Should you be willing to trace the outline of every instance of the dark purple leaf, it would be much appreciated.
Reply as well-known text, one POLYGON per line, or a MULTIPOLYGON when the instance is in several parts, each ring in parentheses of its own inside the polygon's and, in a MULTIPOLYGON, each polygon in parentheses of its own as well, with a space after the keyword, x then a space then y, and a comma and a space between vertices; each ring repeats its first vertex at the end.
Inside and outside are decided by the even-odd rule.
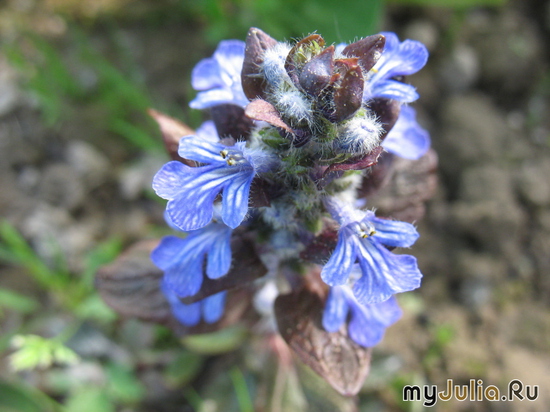
POLYGON ((343 51, 343 54, 350 57, 357 57, 365 73, 373 67, 381 55, 385 45, 385 36, 377 34, 366 37, 345 47, 343 51))
POLYGON ((400 103, 396 100, 384 98, 374 98, 369 104, 369 108, 375 113, 384 130, 384 132, 381 137, 382 141, 386 136, 388 132, 392 129, 396 122, 399 116, 400 112, 400 103))
POLYGON ((262 207, 266 207, 271 205, 271 198, 270 193, 271 185, 265 180, 261 178, 256 177, 252 182, 250 193, 249 202, 250 207, 255 207, 253 208, 262 207))
POLYGON ((335 163, 330 165, 325 172, 325 176, 329 173, 334 171, 349 170, 360 170, 365 169, 372 166, 377 163, 379 157, 383 150, 382 146, 378 146, 366 155, 360 158, 356 158, 340 163, 335 163))
POLYGON ((331 80, 334 68, 334 46, 330 46, 318 55, 314 57, 308 62, 304 66, 299 76, 299 82, 303 89, 310 95, 316 97, 328 86, 331 80))
POLYGON ((220 138, 231 137, 236 141, 247 140, 250 135, 254 123, 250 118, 245 115, 244 109, 239 106, 232 104, 222 104, 210 108, 211 115, 216 127, 218 134, 220 138))
POLYGON ((362 103, 364 83, 364 80, 361 68, 356 64, 350 64, 343 60, 337 60, 336 63, 337 67, 342 71, 341 79, 337 84, 334 91, 335 121, 341 121, 349 118, 361 107, 362 103))
POLYGON ((164 323, 171 317, 170 307, 159 287, 160 281, 164 273, 154 265, 150 258, 150 253, 158 245, 158 239, 136 243, 122 254, 112 263, 102 267, 98 271, 95 279, 96 287, 104 301, 117 312, 126 317, 135 317, 145 320, 164 323))
POLYGON ((311 130, 307 129, 295 129, 291 135, 287 135, 286 137, 289 138, 292 142, 293 146, 298 148, 303 146, 308 143, 311 139, 312 135, 311 130))
MULTIPOLYGON (((377 215, 391 217, 402 221, 413 222, 418 220, 424 215, 425 209, 424 203, 433 196, 437 187, 437 176, 436 172, 438 159, 436 154, 431 148, 423 157, 417 160, 408 160, 395 156, 389 172, 383 182, 377 190, 371 190, 368 175, 365 179, 359 192, 360 196, 368 196, 369 206, 377 208, 377 215)), ((373 171, 378 168, 378 164, 373 167, 373 171)))
POLYGON ((285 62, 285 69, 297 87, 299 84, 299 74, 297 71, 298 68, 296 58, 295 60, 295 55, 299 50, 303 50, 314 43, 316 43, 320 48, 324 47, 325 43, 324 39, 320 35, 316 34, 311 34, 298 42, 293 46, 288 55, 285 62))
POLYGON ((358 192, 358 197, 368 198, 377 192, 380 188, 384 186, 391 177, 393 172, 393 161, 395 157, 394 155, 385 151, 379 156, 377 163, 371 167, 370 172, 365 176, 363 178, 361 186, 358 192))
POLYGON ((348 396, 356 395, 361 388, 369 372, 371 349, 362 347, 349 338, 345 326, 339 332, 331 333, 325 331, 322 325, 322 316, 325 297, 307 288, 302 289, 285 295, 280 295, 275 302, 275 313, 280 333, 287 343, 300 359, 322 377, 336 390, 343 395, 348 396))
POLYGON ((241 75, 243 91, 247 97, 251 100, 265 97, 265 81, 261 75, 260 69, 265 51, 275 45, 277 41, 258 28, 249 28, 246 40, 245 55, 241 75))
POLYGON ((300 258, 307 261, 321 265, 325 264, 336 246, 338 235, 338 227, 334 221, 330 220, 325 220, 325 226, 322 232, 312 239, 312 241, 306 245, 305 249, 300 254, 300 258))

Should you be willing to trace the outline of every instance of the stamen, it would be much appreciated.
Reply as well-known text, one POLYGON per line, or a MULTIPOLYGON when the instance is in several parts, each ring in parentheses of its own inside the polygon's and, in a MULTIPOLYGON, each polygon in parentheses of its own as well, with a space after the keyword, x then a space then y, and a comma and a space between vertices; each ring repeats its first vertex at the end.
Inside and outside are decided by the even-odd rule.
POLYGON ((226 163, 230 166, 234 166, 241 163, 247 163, 247 161, 239 151, 237 151, 229 149, 224 149, 220 151, 220 153, 221 157, 226 160, 226 163))
POLYGON ((374 227, 370 222, 362 221, 360 222, 354 222, 353 225, 353 230, 357 236, 361 237, 361 238, 365 239, 376 234, 376 231, 374 227))

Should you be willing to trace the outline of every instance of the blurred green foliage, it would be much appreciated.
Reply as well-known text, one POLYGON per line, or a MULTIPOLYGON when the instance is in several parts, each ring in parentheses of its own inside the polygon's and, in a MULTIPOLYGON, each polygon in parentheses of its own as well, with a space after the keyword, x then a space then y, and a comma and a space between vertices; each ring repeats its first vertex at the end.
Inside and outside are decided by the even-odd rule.
POLYGON ((280 40, 298 38, 313 32, 321 34, 329 42, 349 42, 353 39, 374 33, 380 29, 383 12, 383 0, 343 0, 338 2, 336 8, 333 0, 327 0, 199 0, 185 3, 191 13, 204 24, 206 37, 210 42, 215 43, 224 38, 244 38, 249 27, 259 27, 273 37, 280 40))
POLYGON ((146 114, 146 110, 154 105, 138 80, 128 75, 132 70, 123 72, 91 46, 85 33, 73 25, 68 33, 69 48, 76 50, 76 56, 70 56, 76 61, 70 61, 54 43, 31 32, 24 34, 19 41, 4 44, 3 50, 10 63, 23 75, 24 85, 36 99, 42 112, 45 124, 51 127, 74 116, 74 107, 94 114, 93 127, 104 132, 109 131, 125 140, 132 146, 145 151, 163 151, 161 140, 153 137, 158 134, 156 126, 146 114))
POLYGON ((49 368, 53 363, 62 364, 73 364, 78 361, 78 357, 71 349, 67 347, 58 339, 48 339, 35 335, 15 335, 12 340, 12 345, 17 349, 10 357, 10 363, 13 370, 18 371, 37 368, 49 368))
POLYGON ((388 0, 388 3, 392 3, 402 5, 410 5, 421 6, 436 7, 459 8, 477 7, 492 6, 502 6, 509 0, 388 0))
MULTIPOLYGON (((89 305, 93 299, 96 311, 88 315, 97 320, 104 320, 109 321, 113 319, 113 312, 104 305, 97 295, 94 285, 93 277, 98 268, 112 260, 119 254, 122 246, 120 240, 113 238, 97 245, 85 258, 85 268, 79 276, 69 272, 64 261, 64 257, 60 255, 53 267, 42 259, 16 229, 4 220, 0 225, 0 261, 8 262, 23 267, 28 275, 45 291, 52 294, 62 307, 72 313, 87 313, 82 311, 81 305, 89 305)), ((17 294, 12 293, 11 301, 17 294)), ((19 303, 18 309, 25 308, 19 303)))

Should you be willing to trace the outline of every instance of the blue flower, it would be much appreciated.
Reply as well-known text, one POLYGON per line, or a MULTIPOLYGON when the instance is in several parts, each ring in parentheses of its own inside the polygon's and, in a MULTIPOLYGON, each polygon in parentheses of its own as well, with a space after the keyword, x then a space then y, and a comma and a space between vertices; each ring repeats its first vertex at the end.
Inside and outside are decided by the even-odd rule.
POLYGON ((401 317, 402 313, 394 296, 383 302, 364 305, 359 303, 348 286, 336 286, 331 288, 326 303, 325 309, 323 313, 323 327, 329 332, 335 332, 339 330, 344 322, 349 318, 348 331, 350 338, 360 345, 366 347, 372 347, 379 343, 382 339, 386 328, 393 324, 401 317))
POLYGON ((165 236, 160 243, 152 252, 151 259, 155 265, 165 272, 163 283, 165 287, 171 290, 180 297, 192 296, 199 292, 203 281, 203 267, 206 256, 206 275, 213 279, 221 277, 227 274, 231 265, 231 252, 230 241, 232 229, 221 223, 214 222, 199 230, 191 232, 184 239, 174 236, 165 236))
POLYGON ((195 131, 195 134, 198 138, 215 143, 219 142, 219 137, 214 121, 209 120, 202 123, 200 127, 195 131))
POLYGON ((225 104, 233 104, 245 107, 249 102, 243 91, 241 83, 241 73, 244 57, 245 43, 238 40, 228 40, 220 42, 212 57, 201 60, 194 68, 192 74, 192 87, 196 90, 200 91, 195 99, 190 102, 190 107, 196 109, 205 109, 216 105, 225 104))
POLYGON ((181 302, 177 294, 163 283, 161 283, 161 289, 166 297, 171 307, 173 314, 177 320, 186 326, 191 327, 197 325, 203 318, 206 323, 216 323, 222 316, 224 311, 226 292, 221 292, 194 303, 190 304, 185 304, 181 302))
POLYGON ((406 40, 400 43, 397 36, 394 33, 386 32, 380 33, 385 36, 386 40, 384 49, 379 59, 373 68, 369 72, 365 79, 365 84, 363 98, 364 102, 375 97, 381 97, 393 99, 404 103, 408 103, 415 100, 419 97, 414 87, 410 85, 391 79, 395 77, 410 75, 417 72, 426 64, 428 57, 428 52, 426 48, 422 43, 412 40, 406 40))
POLYGON ((422 276, 418 268, 416 258, 409 255, 395 255, 384 246, 395 247, 410 247, 419 236, 414 226, 409 223, 376 218, 373 211, 363 211, 355 210, 333 198, 325 198, 325 205, 333 217, 340 225, 336 247, 328 261, 323 268, 321 274, 322 279, 330 286, 344 285, 350 280, 353 284, 353 293, 362 304, 371 304, 385 301, 395 294, 412 290, 420 286, 420 280, 422 276), (362 275, 357 279, 349 279, 355 262, 359 263, 362 275))
POLYGON ((416 120, 416 111, 411 107, 402 105, 400 114, 397 121, 382 143, 382 146, 389 152, 404 158, 412 160, 416 160, 422 157, 428 150, 430 146, 430 138, 429 133, 418 124, 416 120))
POLYGON ((199 167, 190 167, 178 161, 169 162, 162 167, 153 179, 153 188, 158 196, 168 200, 167 212, 172 223, 181 230, 188 231, 199 229, 209 223, 212 218, 214 202, 219 193, 223 191, 221 217, 228 226, 235 228, 242 222, 248 210, 248 199, 251 183, 256 173, 266 171, 273 165, 272 157, 259 149, 247 149, 244 142, 239 142, 232 146, 226 146, 194 136, 188 136, 181 139, 178 152, 182 158, 193 160, 203 165, 199 167))

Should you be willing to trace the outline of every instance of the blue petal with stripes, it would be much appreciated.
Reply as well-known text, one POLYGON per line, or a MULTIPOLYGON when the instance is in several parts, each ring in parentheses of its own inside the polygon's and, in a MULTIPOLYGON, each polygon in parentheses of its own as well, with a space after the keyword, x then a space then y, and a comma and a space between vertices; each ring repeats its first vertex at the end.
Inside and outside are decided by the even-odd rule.
POLYGON ((221 216, 224 223, 235 229, 244 219, 248 210, 248 200, 251 184, 256 173, 269 170, 274 163, 271 156, 258 149, 247 149, 244 142, 239 142, 232 146, 227 146, 195 136, 187 136, 181 139, 178 152, 181 157, 198 162, 202 166, 190 167, 178 161, 169 162, 162 167, 153 179, 153 188, 158 196, 168 200, 167 213, 173 225, 183 231, 192 231, 203 227, 211 221, 213 214, 213 205, 218 195, 222 192, 222 205, 221 216))
POLYGON ((238 40, 225 40, 220 42, 212 57, 201 60, 195 67, 192 72, 192 85, 194 89, 199 91, 196 98, 190 102, 190 107, 196 109, 205 109, 222 104, 233 104, 245 107, 249 102, 244 93, 241 82, 241 72, 244 59, 245 47, 245 42, 238 40))
POLYGON ((410 223, 377 218, 373 211, 358 211, 343 203, 332 198, 325 198, 325 205, 340 225, 336 247, 328 261, 322 269, 321 276, 325 283, 331 286, 335 286, 347 284, 353 285, 353 291, 356 298, 363 304, 370 304, 382 302, 390 298, 393 294, 409 291, 419 287, 422 275, 419 270, 415 257, 408 255, 399 255, 391 252, 385 247, 410 247, 417 239, 419 235, 414 226, 410 223), (355 263, 359 263, 360 273, 359 277, 351 276, 355 263))
POLYGON ((192 296, 199 292, 203 281, 204 265, 206 260, 206 275, 213 279, 221 277, 227 274, 231 265, 231 249, 230 244, 232 229, 221 223, 214 222, 199 230, 191 232, 183 239, 176 236, 165 236, 152 253, 151 258, 155 265, 165 272, 163 282, 164 287, 173 291, 177 296, 182 297, 192 296))
POLYGON ((322 320, 324 328, 329 332, 337 332, 349 318, 348 331, 350 338, 360 345, 366 347, 372 347, 379 343, 382 339, 386 329, 400 318, 402 313, 394 296, 380 303, 363 305, 356 298, 348 286, 336 286, 331 288, 326 303, 322 320))
POLYGON ((393 99, 405 103, 411 102, 419 98, 418 94, 413 86, 403 83, 395 79, 396 77, 410 75, 417 72, 426 64, 428 57, 428 52, 425 46, 420 42, 412 40, 407 40, 400 42, 396 34, 389 32, 382 32, 386 39, 385 46, 380 58, 375 65, 369 72, 365 78, 365 85, 364 89, 363 100, 367 101, 375 97, 380 97, 393 99))
POLYGON ((422 157, 428 151, 431 143, 429 133, 419 125, 416 119, 416 112, 411 106, 402 106, 397 121, 381 144, 387 151, 403 158, 411 160, 416 160, 422 157))

